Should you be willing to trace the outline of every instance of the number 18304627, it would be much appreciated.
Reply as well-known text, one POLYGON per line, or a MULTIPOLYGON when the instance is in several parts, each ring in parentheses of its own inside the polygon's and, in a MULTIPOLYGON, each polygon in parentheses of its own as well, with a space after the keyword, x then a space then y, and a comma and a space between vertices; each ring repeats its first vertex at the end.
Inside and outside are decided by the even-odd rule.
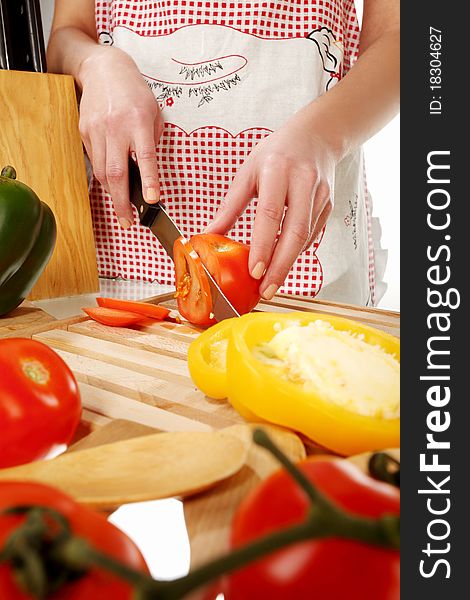
POLYGON ((433 94, 429 104, 429 112, 433 115, 438 115, 442 113, 442 97, 441 93, 442 87, 442 63, 441 59, 442 51, 442 31, 433 27, 429 27, 429 88, 433 94))

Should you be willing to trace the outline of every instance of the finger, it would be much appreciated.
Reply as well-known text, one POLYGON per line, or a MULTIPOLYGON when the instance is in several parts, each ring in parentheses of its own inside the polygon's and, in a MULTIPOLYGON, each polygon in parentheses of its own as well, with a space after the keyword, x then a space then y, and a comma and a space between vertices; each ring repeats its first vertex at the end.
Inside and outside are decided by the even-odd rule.
POLYGON ((91 163, 93 164, 92 150, 92 146, 88 126, 86 120, 82 118, 82 114, 79 117, 79 132, 87 155, 91 163))
POLYGON ((312 225, 311 230, 311 234, 308 239, 303 250, 306 250, 315 240, 318 236, 330 215, 333 207, 333 203, 331 199, 331 188, 327 182, 321 181, 316 189, 314 198, 312 215, 311 220, 312 225), (330 206, 329 212, 324 213, 328 205, 330 206))
POLYGON ((163 122, 160 111, 159 113, 158 111, 157 117, 155 118, 154 125, 154 136, 155 144, 158 145, 158 141, 159 142, 163 132, 163 122))
POLYGON ((325 181, 321 181, 316 188, 315 193, 313 205, 312 222, 313 226, 312 230, 315 230, 317 222, 325 207, 330 200, 330 196, 331 192, 329 184, 325 181))
POLYGON ((260 288, 261 295, 266 299, 271 299, 285 280, 289 271, 311 234, 312 200, 314 184, 307 178, 297 177, 289 182, 288 197, 289 206, 283 222, 281 234, 275 248, 274 253, 260 288))
MULTIPOLYGON (((83 151, 85 156, 87 179, 90 177, 90 167, 91 169, 91 175, 93 178, 93 155, 91 143, 90 139, 87 137, 83 137, 82 140, 83 147, 83 151)), ((90 183, 90 181, 87 182, 90 183)))
POLYGON ((256 194, 256 188, 254 184, 254 178, 248 168, 242 167, 237 174, 234 179, 212 222, 208 226, 205 231, 208 233, 217 233, 224 234, 232 228, 235 223, 244 211, 246 207, 256 194))
POLYGON ((272 169, 270 166, 261 173, 258 188, 258 203, 250 247, 249 264, 249 271, 254 278, 260 279, 271 259, 285 209, 288 184, 288 177, 285 168, 272 169))
POLYGON ((86 155, 88 158, 91 164, 93 165, 93 157, 92 146, 90 138, 86 136, 82 137, 82 141, 85 151, 86 155))
POLYGON ((327 222, 332 212, 333 208, 333 204, 330 202, 328 202, 325 207, 323 211, 317 221, 313 232, 312 239, 311 244, 317 239, 327 222))
POLYGON ((90 138, 90 149, 87 148, 88 155, 90 159, 93 169, 93 174, 107 192, 109 193, 108 183, 106 177, 106 146, 104 137, 90 138))
POLYGON ((154 203, 159 201, 160 197, 160 189, 157 158, 156 151, 156 143, 152 133, 148 134, 145 129, 136 133, 135 150, 142 181, 142 193, 145 200, 149 203, 154 203))
POLYGON ((121 226, 125 229, 129 228, 133 222, 133 215, 129 199, 128 162, 129 148, 122 144, 117 143, 115 139, 108 139, 106 147, 106 178, 108 186, 112 199, 115 211, 121 226))

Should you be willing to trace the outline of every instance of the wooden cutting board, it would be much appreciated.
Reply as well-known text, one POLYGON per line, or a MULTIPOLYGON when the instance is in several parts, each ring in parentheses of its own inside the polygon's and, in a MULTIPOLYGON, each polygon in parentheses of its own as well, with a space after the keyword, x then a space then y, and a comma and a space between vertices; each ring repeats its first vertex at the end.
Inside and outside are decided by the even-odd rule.
POLYGON ((20 306, 6 315, 0 317, 0 338, 17 337, 23 337, 30 338, 33 334, 48 330, 52 328, 57 329, 68 326, 73 323, 85 320, 86 316, 79 316, 63 320, 58 320, 43 310, 37 307, 31 301, 24 301, 20 306))
MULTIPOLYGON (((201 333, 199 329, 187 323, 178 324, 169 322, 156 323, 142 327, 124 328, 108 327, 80 317, 32 334, 34 339, 40 340, 56 350, 72 369, 80 385, 85 416, 96 424, 102 424, 111 419, 122 418, 166 431, 179 430, 200 430, 202 426, 219 429, 244 421, 227 402, 207 398, 195 387, 190 377, 186 361, 188 345, 201 333)), ((397 335, 399 331, 399 314, 390 312, 282 296, 259 305, 258 310, 283 312, 297 310, 339 315, 360 321, 397 335)), ((161 304, 174 308, 175 304, 171 293, 152 299, 155 304, 161 304)))
MULTIPOLYGON (((73 370, 79 382, 84 407, 82 433, 94 432, 79 442, 78 449, 152 433, 148 426, 161 431, 203 431, 243 424, 243 420, 228 403, 207 398, 195 388, 189 376, 186 361, 188 345, 199 335, 200 330, 186 323, 156 323, 145 327, 123 328, 112 328, 100 325, 83 316, 67 321, 38 325, 38 331, 30 330, 30 335, 54 348, 73 370)), ((191 546, 191 561, 194 566, 220 554, 226 549, 230 521, 239 502, 260 480, 278 467, 277 462, 263 450, 253 447, 242 470, 211 490, 184 501, 185 515, 191 546)), ((272 301, 260 303, 258 309, 263 311, 282 312, 297 310, 346 317, 378 328, 399 336, 399 313, 289 297, 279 296, 272 301)), ((304 449, 299 439, 291 433, 284 435, 280 433, 277 440, 294 461, 303 456, 304 449)), ((148 300, 175 309, 175 304, 171 293, 148 300)), ((309 446, 308 452, 325 452, 318 447, 309 446)))
POLYGON ((78 110, 73 78, 69 76, 0 70, 0 105, 2 113, 0 143, 0 169, 7 164, 14 166, 19 180, 31 187, 42 200, 51 207, 57 222, 57 239, 55 251, 48 265, 30 294, 30 300, 76 295, 99 290, 99 286, 83 150, 78 127, 78 110))
POLYGON ((0 338, 9 337, 30 337, 33 332, 40 331, 42 327, 45 330, 49 329, 54 326, 56 319, 44 311, 34 306, 31 302, 25 301, 17 308, 4 316, 0 316, 0 338))
MULTIPOLYGON (((358 321, 366 325, 377 328, 400 338, 400 312, 393 311, 370 307, 362 307, 348 304, 319 300, 284 294, 278 294, 270 301, 261 300, 254 311, 271 312, 290 312, 295 311, 320 313, 320 314, 336 316, 358 321)), ((177 304, 172 293, 168 293, 146 299, 145 301, 159 304, 176 310, 177 304)))

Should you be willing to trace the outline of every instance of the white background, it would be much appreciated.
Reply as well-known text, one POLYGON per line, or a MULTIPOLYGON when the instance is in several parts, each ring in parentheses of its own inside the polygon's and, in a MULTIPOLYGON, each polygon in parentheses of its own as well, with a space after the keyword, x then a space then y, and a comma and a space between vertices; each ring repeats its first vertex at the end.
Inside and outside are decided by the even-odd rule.
MULTIPOLYGON (((388 289, 379 307, 399 310, 400 304, 399 266, 400 252, 399 160, 399 116, 377 135, 366 143, 365 148, 368 179, 369 186, 374 203, 374 215, 380 218, 383 232, 382 246, 388 249, 388 263, 384 279, 388 284, 388 289)), ((121 507, 110 519, 127 532, 138 544, 145 556, 154 576, 162 578, 173 578, 185 573, 189 564, 189 547, 183 520, 181 504, 174 500, 121 507)), ((53 0, 41 0, 46 41, 50 30, 53 8, 53 0)), ((362 0, 356 0, 358 15, 362 17, 362 0)))

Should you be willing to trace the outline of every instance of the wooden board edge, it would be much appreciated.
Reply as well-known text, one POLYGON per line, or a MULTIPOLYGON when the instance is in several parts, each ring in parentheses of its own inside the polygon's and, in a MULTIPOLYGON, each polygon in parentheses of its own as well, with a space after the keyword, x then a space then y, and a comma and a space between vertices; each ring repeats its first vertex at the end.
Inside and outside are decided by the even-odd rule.
MULTIPOLYGON (((355 306, 355 305, 316 300, 315 299, 279 294, 271 301, 260 301, 260 312, 269 312, 270 306, 274 312, 316 312, 320 314, 336 316, 358 322, 370 327, 381 330, 396 337, 400 338, 400 313, 398 312, 375 308, 355 306)), ((175 310, 173 293, 165 293, 144 300, 175 310)), ((254 312, 258 312, 255 308, 254 312)))
MULTIPOLYGON (((375 307, 360 306, 346 303, 339 303, 300 296, 294 296, 287 294, 276 294, 274 298, 270 301, 262 300, 263 304, 276 306, 277 301, 291 301, 304 302, 311 305, 320 307, 323 305, 334 310, 335 307, 359 313, 369 313, 381 317, 396 319, 400 319, 400 312, 387 309, 383 309, 375 307)), ((140 301, 149 303, 158 304, 174 300, 174 291, 165 293, 143 299, 140 301)))
POLYGON ((64 329, 68 330, 69 326, 83 321, 89 318, 85 316, 75 316, 60 320, 52 320, 46 323, 43 323, 39 325, 34 325, 6 333, 7 334, 0 334, 0 339, 13 338, 32 338, 34 335, 56 329, 64 329))
POLYGON ((299 296, 294 296, 287 294, 277 294, 271 301, 262 301, 266 304, 273 303, 276 299, 285 300, 299 300, 316 305, 324 305, 333 308, 338 307, 350 310, 380 315, 389 316, 393 318, 400 318, 400 312, 387 309, 383 309, 376 307, 362 306, 346 303, 342 303, 324 300, 299 296))
POLYGON ((144 298, 140 300, 139 301, 147 303, 156 304, 160 304, 164 302, 170 301, 175 299, 174 297, 175 291, 171 291, 173 292, 168 292, 149 297, 144 298))

